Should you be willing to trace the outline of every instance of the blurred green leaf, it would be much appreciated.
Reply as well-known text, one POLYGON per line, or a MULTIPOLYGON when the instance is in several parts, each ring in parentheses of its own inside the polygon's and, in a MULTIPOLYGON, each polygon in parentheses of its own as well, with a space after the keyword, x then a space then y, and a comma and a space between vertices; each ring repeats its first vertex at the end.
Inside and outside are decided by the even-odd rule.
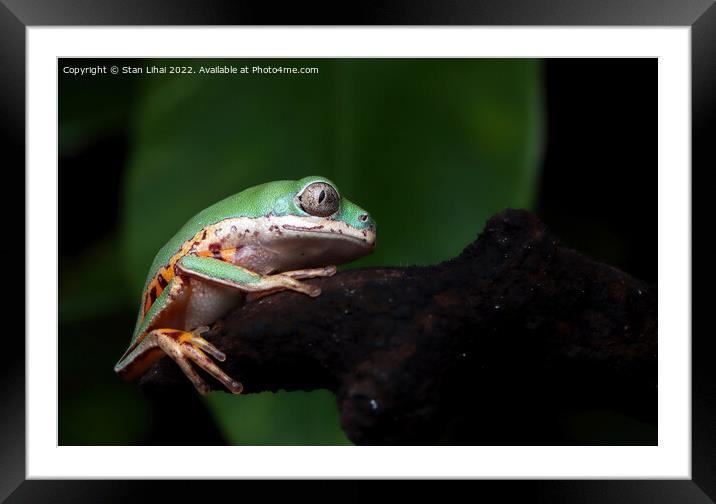
POLYGON ((58 318, 60 323, 65 323, 98 318, 119 313, 135 305, 128 305, 128 299, 132 304, 136 301, 128 296, 126 281, 124 277, 124 260, 121 256, 123 249, 117 245, 117 239, 115 234, 97 242, 83 255, 73 261, 65 260, 60 269, 58 318))
POLYGON ((242 396, 240 400, 226 393, 216 392, 209 395, 206 400, 210 410, 215 414, 224 436, 234 445, 351 445, 339 425, 339 414, 334 395, 325 389, 311 392, 281 392, 275 393, 267 392, 242 396))
MULTIPOLYGON (((133 292, 139 292, 153 255, 190 216, 223 197, 262 182, 318 174, 334 179, 343 195, 370 211, 378 225, 378 245, 375 254, 352 265, 386 265, 431 264, 454 256, 477 235, 490 215, 507 207, 530 207, 534 199, 542 146, 542 91, 539 61, 519 59, 356 59, 346 60, 318 59, 310 60, 171 60, 172 65, 318 66, 319 74, 225 75, 142 75, 140 97, 132 133, 133 147, 126 186, 124 211, 125 255, 133 292)), ((231 440, 247 444, 269 442, 309 424, 310 411, 287 406, 293 393, 267 396, 211 399, 212 408, 231 440), (237 421, 234 415, 248 402, 265 412, 261 420, 237 421), (286 409, 291 408, 292 423, 285 424, 286 409)), ((334 421, 328 415, 325 432, 334 432, 334 421)), ((333 404, 333 397, 325 394, 314 400, 333 404)))

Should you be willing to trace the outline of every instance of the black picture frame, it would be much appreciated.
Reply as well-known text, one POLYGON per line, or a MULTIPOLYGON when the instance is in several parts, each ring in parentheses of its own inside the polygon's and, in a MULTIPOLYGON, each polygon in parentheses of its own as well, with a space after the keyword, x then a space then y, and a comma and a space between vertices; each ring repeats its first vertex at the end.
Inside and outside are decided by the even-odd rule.
MULTIPOLYGON (((92 0, 0 0, 0 144, 5 172, 25 173, 25 28, 37 26, 133 25, 271 25, 294 24, 321 25, 453 25, 674 26, 691 27, 692 115, 692 174, 716 167, 716 155, 712 145, 716 135, 716 7, 713 0, 635 0, 628 2, 617 0, 497 0, 469 2, 454 0, 429 3, 403 0, 357 3, 350 8, 344 3, 339 9, 334 2, 288 3, 220 0, 199 2, 190 0, 92 0)), ((531 502, 572 502, 687 503, 716 502, 716 375, 711 363, 714 347, 712 333, 692 331, 692 480, 596 481, 479 481, 472 492, 499 494, 501 499, 526 496, 531 502)), ((5 350, 13 359, 5 359, 0 369, 0 500, 11 502, 120 501, 134 492, 145 490, 150 482, 25 480, 25 379, 24 340, 6 339, 5 350)), ((173 492, 185 492, 189 487, 169 482, 159 483, 167 500, 173 492)))

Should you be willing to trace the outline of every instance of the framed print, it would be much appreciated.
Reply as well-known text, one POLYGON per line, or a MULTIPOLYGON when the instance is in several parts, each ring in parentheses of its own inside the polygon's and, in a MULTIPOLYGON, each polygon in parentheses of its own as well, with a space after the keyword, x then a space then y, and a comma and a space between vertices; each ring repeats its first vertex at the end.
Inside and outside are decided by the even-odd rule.
POLYGON ((3 372, 3 498, 67 500, 80 488, 88 501, 131 493, 135 479, 355 478, 359 479, 502 479, 490 489, 552 502, 710 502, 714 497, 714 421, 710 339, 691 328, 691 165, 712 166, 716 9, 711 2, 672 3, 656 11, 646 3, 534 8, 534 3, 365 7, 348 20, 322 9, 275 8, 223 1, 201 8, 180 2, 137 7, 102 1, 89 10, 66 5, 7 1, 0 9, 5 165, 26 174, 26 338, 8 338, 8 364, 3 372))

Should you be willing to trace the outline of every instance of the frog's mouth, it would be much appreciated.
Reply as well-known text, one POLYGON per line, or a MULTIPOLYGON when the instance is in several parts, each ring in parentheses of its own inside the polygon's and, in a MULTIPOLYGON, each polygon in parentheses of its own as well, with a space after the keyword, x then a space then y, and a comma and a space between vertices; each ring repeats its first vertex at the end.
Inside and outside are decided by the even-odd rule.
POLYGON ((375 246, 376 238, 375 228, 371 226, 364 229, 358 229, 344 222, 317 217, 305 218, 300 218, 292 216, 272 217, 266 224, 261 240, 263 247, 278 254, 285 260, 292 258, 301 263, 301 267, 310 267, 314 265, 339 264, 352 261, 372 252, 375 246))
POLYGON ((301 234, 310 235, 315 234, 319 235, 332 236, 338 239, 344 239, 355 240, 368 246, 373 247, 375 243, 375 230, 371 228, 367 228, 362 230, 355 228, 343 222, 337 221, 323 220, 324 222, 313 225, 307 225, 303 224, 299 225, 287 223, 281 225, 282 229, 289 232, 293 231, 301 234))

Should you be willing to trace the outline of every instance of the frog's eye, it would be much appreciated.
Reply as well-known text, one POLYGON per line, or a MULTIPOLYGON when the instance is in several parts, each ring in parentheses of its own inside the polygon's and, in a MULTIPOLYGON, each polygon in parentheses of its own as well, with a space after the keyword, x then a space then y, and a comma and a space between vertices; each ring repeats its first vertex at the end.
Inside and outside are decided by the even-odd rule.
POLYGON ((299 204, 304 211, 314 216, 325 217, 332 215, 339 210, 340 197, 337 191, 329 184, 322 182, 316 182, 307 186, 297 197, 299 204))

